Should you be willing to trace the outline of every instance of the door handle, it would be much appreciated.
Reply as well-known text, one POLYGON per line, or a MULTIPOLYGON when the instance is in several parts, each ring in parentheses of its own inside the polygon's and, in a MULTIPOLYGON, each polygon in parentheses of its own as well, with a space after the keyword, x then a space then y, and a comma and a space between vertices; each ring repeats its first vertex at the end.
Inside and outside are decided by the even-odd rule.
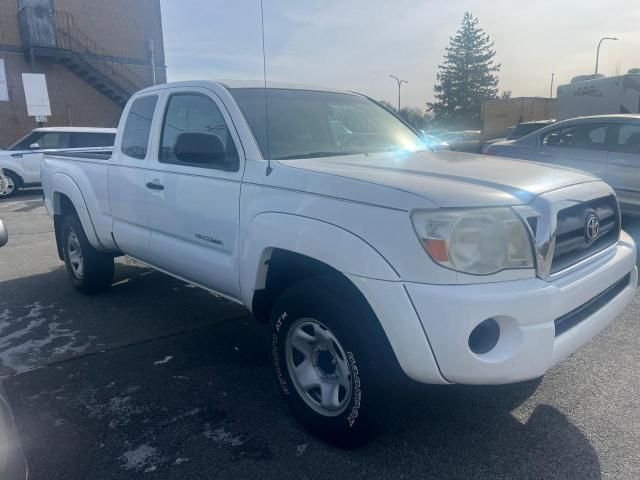
POLYGON ((14 158, 22 158, 23 156, 23 154, 11 154, 11 157, 14 158))
POLYGON ((148 182, 146 185, 147 188, 154 190, 162 191, 165 187, 161 184, 152 182, 148 182))

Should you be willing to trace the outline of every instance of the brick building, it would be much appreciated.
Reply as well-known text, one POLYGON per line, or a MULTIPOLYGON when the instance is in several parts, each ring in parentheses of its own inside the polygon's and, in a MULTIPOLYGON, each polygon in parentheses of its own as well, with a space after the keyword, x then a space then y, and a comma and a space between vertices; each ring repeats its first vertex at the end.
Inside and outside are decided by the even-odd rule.
POLYGON ((28 117, 22 82, 22 73, 40 73, 46 75, 52 113, 45 126, 86 126, 105 127, 116 126, 123 107, 130 95, 141 88, 166 81, 166 74, 160 5, 160 0, 0 0, 0 59, 4 62, 9 101, 0 101, 0 146, 6 146, 37 126, 33 117, 28 117))

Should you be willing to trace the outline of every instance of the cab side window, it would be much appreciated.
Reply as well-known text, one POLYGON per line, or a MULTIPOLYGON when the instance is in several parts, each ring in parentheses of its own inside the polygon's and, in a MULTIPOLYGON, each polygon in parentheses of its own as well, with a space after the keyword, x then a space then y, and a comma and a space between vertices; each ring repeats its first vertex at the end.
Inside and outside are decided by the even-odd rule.
POLYGON ((126 120, 121 149, 124 154, 133 158, 143 160, 146 158, 153 116, 158 99, 158 96, 147 96, 135 100, 131 107, 126 120))
POLYGON ((595 150, 607 150, 606 142, 608 126, 603 124, 599 124, 583 123, 554 130, 542 136, 542 146, 555 147, 573 148, 595 150))
POLYGON ((616 152, 623 153, 640 155, 640 124, 630 124, 626 125, 623 125, 619 128, 617 141, 614 144, 614 149, 616 152))
POLYGON ((234 172, 239 171, 239 156, 233 139, 221 111, 212 99, 200 94, 180 93, 171 96, 166 110, 162 133, 160 156, 159 161, 163 163, 234 172))

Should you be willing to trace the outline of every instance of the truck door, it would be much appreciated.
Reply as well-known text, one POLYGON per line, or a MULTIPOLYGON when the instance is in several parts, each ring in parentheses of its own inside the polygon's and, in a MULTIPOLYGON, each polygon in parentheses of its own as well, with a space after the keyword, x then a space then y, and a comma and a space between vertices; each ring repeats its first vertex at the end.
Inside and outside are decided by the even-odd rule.
POLYGON ((616 191, 620 202, 625 210, 631 210, 640 212, 640 123, 621 124, 616 130, 609 155, 608 175, 607 180, 616 191))
POLYGON ((139 97, 130 105, 124 125, 119 126, 124 130, 114 147, 114 151, 108 171, 108 182, 109 202, 113 223, 113 234, 118 247, 125 253, 143 261, 148 260, 149 253, 148 248, 150 233, 148 227, 146 204, 146 168, 150 154, 151 134, 152 123, 158 100, 157 93, 139 97))
POLYGON ((151 161, 146 181, 147 191, 147 208, 151 232, 150 245, 151 264, 170 273, 234 298, 239 296, 238 252, 239 202, 244 153, 228 113, 218 96, 210 90, 202 88, 168 90, 164 102, 163 122, 160 133, 158 158, 151 161))
POLYGON ((585 122, 566 125, 560 128, 549 131, 540 136, 540 143, 536 160, 547 163, 569 167, 585 171, 606 180, 607 176, 608 146, 607 142, 609 127, 606 123, 585 122))

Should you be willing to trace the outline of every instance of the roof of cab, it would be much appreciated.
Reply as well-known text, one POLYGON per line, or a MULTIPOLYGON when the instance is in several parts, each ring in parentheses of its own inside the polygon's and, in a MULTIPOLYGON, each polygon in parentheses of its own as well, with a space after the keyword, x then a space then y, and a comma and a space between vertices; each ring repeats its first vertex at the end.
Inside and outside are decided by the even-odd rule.
MULTIPOLYGON (((184 87, 206 87, 212 84, 219 85, 228 90, 239 89, 249 89, 264 88, 265 82, 261 80, 240 80, 225 79, 221 80, 201 80, 172 82, 160 85, 149 87, 137 93, 142 93, 160 90, 167 88, 184 87)), ((266 88, 273 89, 304 90, 309 91, 314 91, 338 93, 357 94, 356 92, 352 92, 320 86, 296 84, 283 82, 273 82, 269 81, 266 88)))

